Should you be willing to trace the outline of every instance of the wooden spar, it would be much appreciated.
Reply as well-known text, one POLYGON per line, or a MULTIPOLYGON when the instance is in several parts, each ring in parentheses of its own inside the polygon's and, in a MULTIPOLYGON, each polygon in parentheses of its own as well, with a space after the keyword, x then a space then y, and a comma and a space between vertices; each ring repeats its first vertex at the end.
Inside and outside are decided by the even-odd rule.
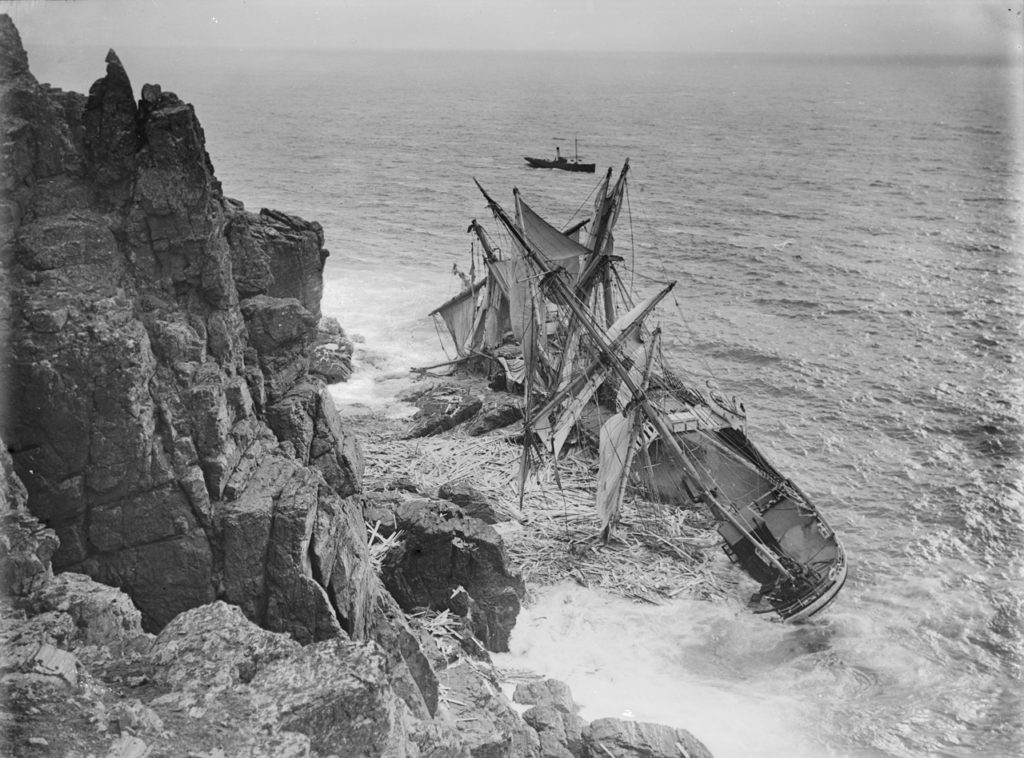
POLYGON ((474 232, 478 238, 484 250, 485 259, 489 264, 497 259, 481 225, 473 218, 468 231, 474 232))
MULTIPOLYGON (((535 415, 542 417, 551 412, 567 395, 572 394, 582 386, 591 375, 605 365, 605 361, 600 358, 596 358, 567 385, 555 393, 535 415)), ((664 287, 643 310, 635 320, 629 324, 613 339, 609 343, 609 349, 616 350, 639 328, 642 322, 661 301, 675 287, 675 281, 664 287)))
MULTIPOLYGON (((745 523, 718 501, 712 493, 701 484, 700 476, 679 445, 671 428, 660 413, 655 410, 644 392, 638 387, 602 332, 574 295, 557 276, 551 276, 547 279, 560 289, 566 303, 584 326, 595 345, 605 355, 615 372, 640 404, 649 420, 658 432, 670 453, 694 484, 702 500, 715 510, 753 544, 760 548, 760 553, 787 578, 792 579, 794 575, 778 559, 771 550, 748 529, 745 523)), ((524 251, 544 273, 551 273, 551 267, 541 254, 536 252, 508 217, 506 212, 486 192, 479 183, 474 179, 492 211, 520 244, 524 251)))

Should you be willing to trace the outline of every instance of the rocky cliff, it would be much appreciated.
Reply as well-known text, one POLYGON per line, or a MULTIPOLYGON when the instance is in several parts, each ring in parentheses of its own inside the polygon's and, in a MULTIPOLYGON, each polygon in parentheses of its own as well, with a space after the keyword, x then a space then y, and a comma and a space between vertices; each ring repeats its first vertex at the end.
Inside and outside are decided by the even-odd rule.
POLYGON ((28 486, 32 511, 59 536, 55 570, 81 572, 126 591, 141 609, 145 628, 156 631, 182 611, 218 599, 241 607, 249 618, 272 630, 289 631, 300 643, 336 636, 343 630, 360 639, 368 629, 374 590, 357 502, 362 465, 358 443, 346 435, 323 383, 308 371, 320 310, 325 239, 320 225, 268 209, 254 215, 224 196, 205 148, 203 131, 190 105, 148 83, 137 103, 127 74, 112 51, 105 72, 85 97, 36 83, 14 27, 7 21, 0 30, 4 159, 2 264, 9 297, 5 376, 10 394, 2 430, 21 478, 28 486))

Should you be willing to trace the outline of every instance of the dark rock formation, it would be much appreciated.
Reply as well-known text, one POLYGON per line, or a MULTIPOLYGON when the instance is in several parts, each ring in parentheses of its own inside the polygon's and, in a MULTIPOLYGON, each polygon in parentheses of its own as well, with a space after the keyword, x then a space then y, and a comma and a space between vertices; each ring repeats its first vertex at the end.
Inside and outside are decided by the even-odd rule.
POLYGON ((424 388, 408 394, 402 399, 417 406, 418 410, 406 435, 409 439, 427 436, 446 431, 475 416, 482 408, 482 399, 468 388, 453 384, 442 383, 424 388))
POLYGON ((438 490, 438 497, 458 505, 467 516, 479 519, 489 524, 495 524, 500 520, 491 504, 484 494, 467 483, 457 481, 444 483, 438 490))
POLYGON ((470 617, 471 628, 487 649, 496 652, 508 651, 509 636, 514 625, 525 591, 522 579, 508 568, 502 539, 492 527, 478 519, 466 517, 457 506, 426 500, 411 500, 400 503, 395 510, 395 528, 402 534, 397 546, 384 556, 382 576, 386 587, 405 611, 426 608, 439 611, 448 610, 470 617), (466 591, 473 602, 460 597, 459 587, 466 591))
POLYGON ((352 360, 354 345, 338 321, 330 316, 320 320, 313 350, 310 372, 330 384, 347 381, 352 374, 352 360))
POLYGON ((222 597, 268 628, 288 630, 301 640, 323 639, 345 630, 357 637, 366 635, 373 602, 362 521, 345 498, 359 489, 362 461, 356 442, 346 434, 321 382, 307 375, 318 321, 325 248, 320 225, 268 209, 252 215, 222 195, 193 107, 155 85, 145 86, 139 103, 116 54, 107 54, 107 73, 83 96, 42 86, 31 76, 16 29, 7 17, 0 19, 0 129, 3 136, 0 229, 4 322, 10 326, 1 374, 10 380, 8 413, 0 420, 34 513, 61 538, 53 560, 56 570, 81 572, 127 591, 141 609, 147 629, 157 630, 181 611, 222 597))

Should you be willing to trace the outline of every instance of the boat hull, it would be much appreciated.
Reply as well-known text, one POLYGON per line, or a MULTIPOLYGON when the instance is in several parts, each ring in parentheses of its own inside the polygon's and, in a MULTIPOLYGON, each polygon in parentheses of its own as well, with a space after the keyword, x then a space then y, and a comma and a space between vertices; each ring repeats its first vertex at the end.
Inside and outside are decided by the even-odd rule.
MULTIPOLYGON (((717 513, 724 552, 763 588, 749 608, 756 613, 773 613, 786 622, 808 619, 830 605, 847 579, 846 554, 837 536, 808 498, 791 482, 778 473, 742 432, 731 428, 715 431, 694 429, 674 435, 678 444, 703 472, 714 472, 714 476, 696 483, 699 489, 712 490, 729 513, 717 513)), ((678 484, 681 474, 656 437, 644 448, 645 459, 636 472, 656 500, 685 504, 690 498, 678 484)), ((690 418, 685 414, 675 414, 669 418, 690 418)))
POLYGON ((551 160, 528 157, 523 158, 528 163, 530 167, 537 168, 557 169, 567 171, 575 172, 594 173, 597 165, 593 163, 584 163, 562 159, 551 160))

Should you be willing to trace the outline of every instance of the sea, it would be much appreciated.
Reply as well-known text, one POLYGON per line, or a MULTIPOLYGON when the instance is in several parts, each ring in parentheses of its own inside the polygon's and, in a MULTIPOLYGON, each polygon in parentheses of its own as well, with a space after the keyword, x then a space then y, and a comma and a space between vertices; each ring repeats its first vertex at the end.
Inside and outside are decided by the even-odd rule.
MULTIPOLYGON (((556 226, 586 216, 601 174, 630 160, 628 201, 616 229, 616 249, 639 291, 676 279, 673 299, 657 314, 675 363, 745 403, 750 437, 814 500, 847 547, 849 583, 826 614, 800 626, 776 623, 744 611, 745 597, 641 605, 569 583, 533 593, 499 664, 569 682, 587 720, 609 716, 687 727, 719 757, 1006 757, 1024 755, 1024 622, 1022 436, 1024 429, 1024 111, 1021 62, 974 58, 873 58, 613 53, 386 52, 153 48, 117 49, 135 88, 156 82, 195 106, 223 190, 253 210, 271 207, 322 223, 328 246, 323 307, 357 342, 355 375, 332 390, 342 409, 407 414, 397 395, 411 384, 409 369, 443 362, 455 355, 427 313, 461 289, 452 267, 467 272, 471 254, 470 220, 492 221, 473 179, 510 206, 513 187, 556 226), (529 169, 522 158, 574 154, 598 165, 594 175, 529 169)), ((105 49, 44 47, 29 47, 30 65, 40 81, 83 92, 104 72, 105 49)))

